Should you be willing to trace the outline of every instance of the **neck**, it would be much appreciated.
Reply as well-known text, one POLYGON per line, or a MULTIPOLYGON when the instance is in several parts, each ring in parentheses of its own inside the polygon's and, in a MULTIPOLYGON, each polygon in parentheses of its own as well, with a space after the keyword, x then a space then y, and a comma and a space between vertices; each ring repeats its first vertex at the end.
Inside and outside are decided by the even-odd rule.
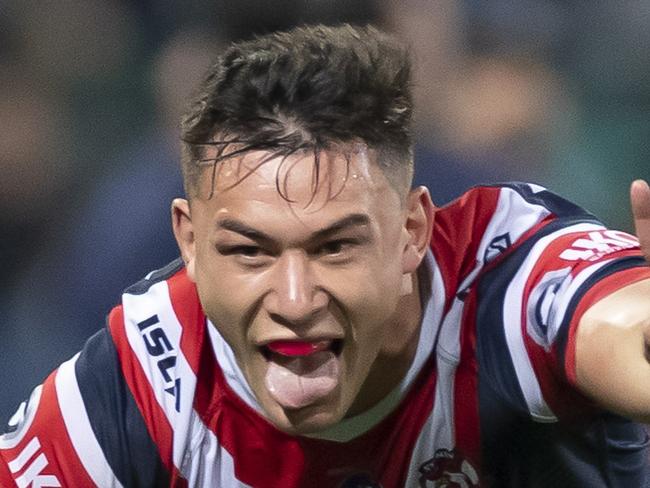
POLYGON ((348 417, 357 415, 371 408, 389 394, 400 382, 405 376, 414 359, 417 349, 422 321, 423 307, 429 292, 428 288, 422 285, 428 281, 424 277, 426 272, 424 264, 413 278, 414 283, 412 292, 402 297, 391 320, 392 325, 388 328, 384 343, 358 396, 347 414, 348 417))

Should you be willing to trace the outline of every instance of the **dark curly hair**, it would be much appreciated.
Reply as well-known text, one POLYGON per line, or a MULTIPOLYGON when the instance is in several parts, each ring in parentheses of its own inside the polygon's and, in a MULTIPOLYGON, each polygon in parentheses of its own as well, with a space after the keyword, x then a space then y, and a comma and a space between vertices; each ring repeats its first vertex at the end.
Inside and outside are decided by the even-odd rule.
MULTIPOLYGON (((212 165, 213 190, 217 163, 223 159, 254 150, 269 151, 270 156, 288 156, 300 151, 313 151, 317 188, 320 152, 341 144, 363 142, 378 152, 378 161, 388 178, 399 188, 408 189, 412 175, 412 135, 410 129, 412 106, 410 86, 410 57, 406 48, 390 36, 372 27, 357 27, 343 25, 335 27, 322 26, 300 27, 287 32, 278 32, 231 45, 209 70, 182 122, 183 155, 182 162, 186 193, 190 196, 195 194, 199 176, 206 164, 212 165), (211 158, 206 157, 207 147, 216 148, 210 152, 211 158)), ((283 194, 280 182, 276 181, 279 193, 283 194)))

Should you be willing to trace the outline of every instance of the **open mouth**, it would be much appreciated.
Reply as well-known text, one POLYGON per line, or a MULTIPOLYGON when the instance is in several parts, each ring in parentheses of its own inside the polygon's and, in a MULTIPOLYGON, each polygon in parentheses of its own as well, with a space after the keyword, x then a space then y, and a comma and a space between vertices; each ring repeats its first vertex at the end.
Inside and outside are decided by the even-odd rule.
POLYGON ((267 367, 265 377, 265 385, 269 393, 284 409, 300 409, 326 400, 339 384, 341 371, 340 358, 343 343, 342 339, 329 339, 312 341, 273 341, 259 347, 267 362, 267 367))

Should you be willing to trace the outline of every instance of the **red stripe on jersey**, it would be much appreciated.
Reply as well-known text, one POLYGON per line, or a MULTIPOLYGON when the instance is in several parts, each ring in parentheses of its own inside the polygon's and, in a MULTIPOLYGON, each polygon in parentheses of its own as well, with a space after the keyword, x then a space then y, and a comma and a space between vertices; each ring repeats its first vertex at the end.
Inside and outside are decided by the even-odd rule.
POLYGON ((203 342, 208 339, 205 330, 205 317, 198 296, 195 284, 188 279, 186 268, 183 268, 167 280, 172 306, 175 314, 182 327, 182 332, 180 342, 180 348, 193 372, 198 373, 200 352, 203 342))
POLYGON ((476 286, 466 299, 463 314, 460 342, 461 359, 455 374, 454 387, 454 426, 456 442, 458 449, 474 468, 481 466, 481 446, 478 389, 478 363, 476 357, 476 328, 475 324, 476 316, 477 299, 476 286))
POLYGON ((451 301, 464 277, 468 275, 476 265, 476 256, 481 240, 497 206, 500 192, 500 188, 481 187, 483 188, 470 190, 461 197, 448 205, 436 211, 431 243, 432 250, 435 256, 445 283, 446 299, 445 313, 447 311, 451 301))
POLYGON ((570 322, 565 357, 565 367, 567 378, 572 385, 577 385, 575 357, 576 347, 576 331, 581 318, 588 309, 600 300, 626 286, 645 279, 650 279, 650 267, 638 267, 617 272, 607 277, 600 281, 585 294, 577 308, 570 322))
MULTIPOLYGON (((193 404, 195 411, 204 422, 207 425, 211 415, 221 402, 221 398, 223 394, 223 387, 226 383, 216 359, 209 340, 202 341, 200 354, 198 358, 197 381, 193 404)), ((206 330, 205 335, 208 335, 206 330)))
MULTIPOLYGON (((36 439, 40 445, 29 458, 21 469, 12 475, 15 479, 22 475, 44 455, 45 459, 39 461, 48 463, 38 472, 38 477, 55 476, 62 486, 73 486, 82 488, 95 486, 77 455, 69 437, 58 402, 55 386, 56 371, 48 377, 44 383, 39 405, 31 426, 19 444, 13 449, 4 450, 2 454, 9 463, 19 457, 26 447, 36 439)), ((38 485, 38 478, 33 481, 34 486, 38 485)))
POLYGON ((150 384, 142 367, 131 348, 126 335, 124 320, 123 307, 119 306, 113 309, 109 316, 109 329, 117 350, 123 375, 147 427, 149 433, 159 452, 162 462, 169 472, 172 479, 172 486, 181 487, 187 486, 186 482, 181 476, 173 462, 173 430, 154 394, 150 384))

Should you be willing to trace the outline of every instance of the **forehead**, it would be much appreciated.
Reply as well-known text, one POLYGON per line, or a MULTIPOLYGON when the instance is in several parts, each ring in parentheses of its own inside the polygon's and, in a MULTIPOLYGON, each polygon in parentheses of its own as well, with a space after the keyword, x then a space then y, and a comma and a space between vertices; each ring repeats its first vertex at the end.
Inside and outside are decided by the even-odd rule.
POLYGON ((240 157, 224 160, 215 168, 214 191, 210 168, 206 168, 201 176, 199 206, 209 213, 226 214, 251 218, 259 217, 266 219, 274 217, 270 212, 318 224, 320 218, 345 216, 346 213, 362 211, 371 214, 385 214, 398 209, 400 205, 399 196, 377 163, 375 153, 361 144, 348 151, 323 151, 316 157, 313 152, 298 153, 287 157, 274 155, 265 151, 252 151, 240 157))

